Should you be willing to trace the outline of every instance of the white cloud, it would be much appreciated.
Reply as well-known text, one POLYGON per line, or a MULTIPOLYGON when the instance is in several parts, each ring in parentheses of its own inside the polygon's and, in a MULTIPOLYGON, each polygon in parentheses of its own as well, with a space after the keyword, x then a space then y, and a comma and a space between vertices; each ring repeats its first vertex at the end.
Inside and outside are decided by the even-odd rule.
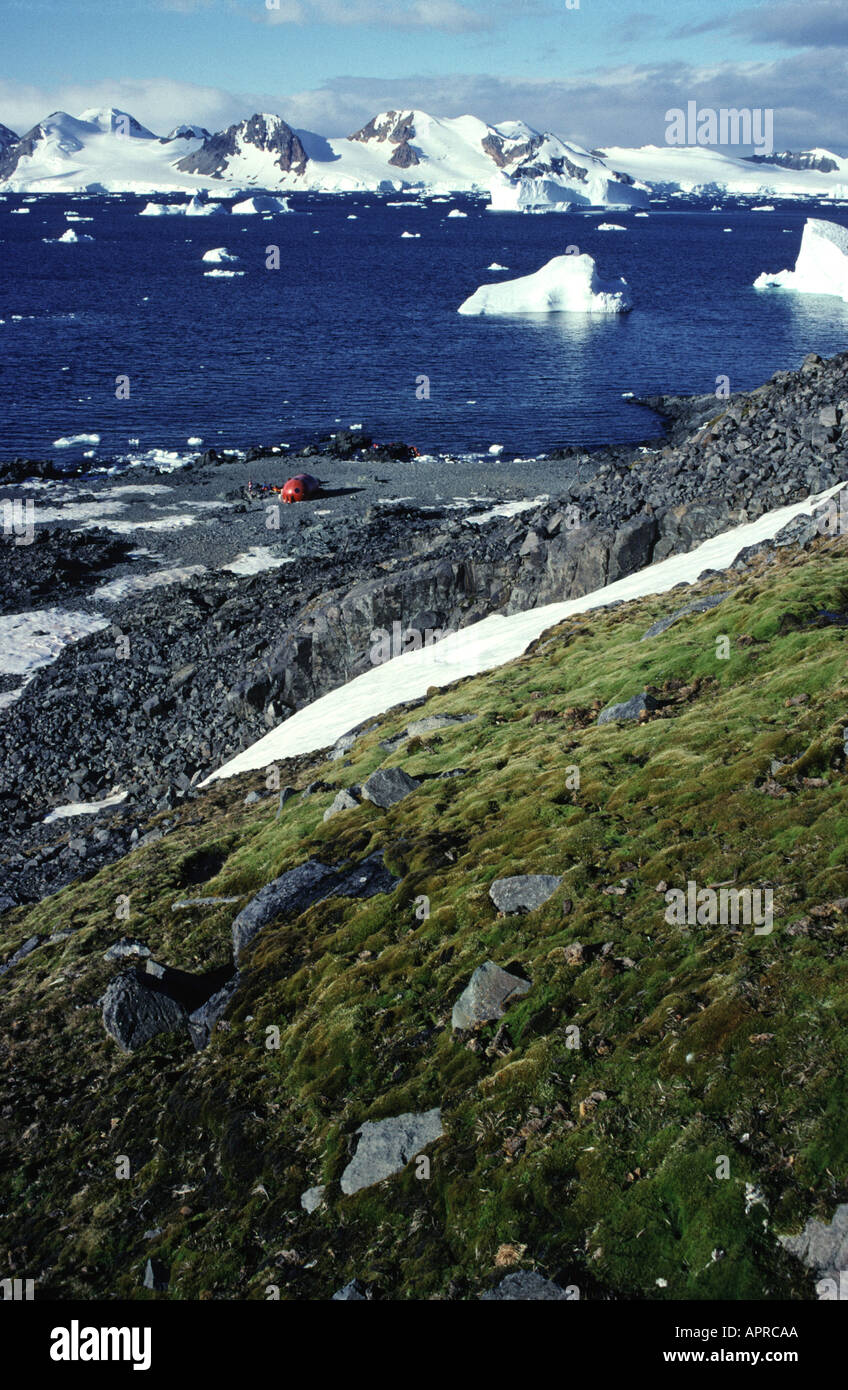
POLYGON ((339 26, 374 26, 404 29, 421 29, 460 32, 493 28, 494 18, 490 12, 492 6, 482 9, 462 3, 458 0, 265 0, 261 18, 271 24, 302 24, 315 23, 339 26))
POLYGON ((518 117, 541 129, 548 129, 587 146, 664 143, 666 111, 695 98, 701 106, 773 108, 777 149, 798 149, 820 144, 841 153, 847 149, 842 113, 848 108, 848 73, 837 50, 817 50, 782 58, 775 62, 697 68, 673 63, 597 69, 557 82, 484 75, 410 76, 391 78, 336 77, 320 88, 293 92, 234 91, 166 79, 104 81, 47 88, 0 80, 0 121, 22 133, 56 108, 78 113, 89 106, 116 106, 128 110, 157 134, 184 120, 219 129, 256 111, 277 111, 293 126, 327 136, 349 135, 382 109, 420 108, 445 117, 471 113, 491 123, 518 117))

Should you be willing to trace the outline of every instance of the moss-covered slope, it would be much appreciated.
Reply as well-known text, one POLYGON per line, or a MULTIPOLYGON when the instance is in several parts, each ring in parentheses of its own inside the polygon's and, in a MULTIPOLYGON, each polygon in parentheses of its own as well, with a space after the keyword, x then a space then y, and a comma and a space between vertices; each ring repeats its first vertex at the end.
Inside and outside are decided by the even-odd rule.
POLYGON ((355 1275, 386 1298, 474 1297, 510 1268, 532 1268, 589 1298, 812 1298, 812 1277, 780 1250, 777 1237, 848 1197, 846 1101, 848 781, 842 731, 848 724, 848 632, 831 616, 848 610, 848 547, 830 540, 701 584, 697 594, 731 590, 722 603, 642 642, 647 626, 692 599, 692 589, 585 615, 545 634, 521 660, 384 717, 342 763, 316 761, 298 785, 317 775, 336 787, 362 782, 376 766, 400 764, 423 785, 387 812, 367 804, 322 822, 334 792, 290 800, 276 819, 277 796, 242 804, 261 774, 221 784, 185 808, 170 834, 46 901, 2 918, 0 957, 6 959, 32 934, 73 933, 35 950, 0 981, 3 1146, 1 1245, 13 1272, 35 1278, 39 1296, 215 1298, 325 1298, 355 1275), (264 929, 249 950, 240 992, 205 1053, 172 1036, 125 1056, 103 1030, 98 999, 119 968, 102 955, 123 934, 141 938, 159 960, 188 971, 213 970, 230 960, 233 905, 173 909, 184 896, 248 896, 309 855, 333 864, 381 849, 402 884, 388 897, 330 900, 264 929), (413 1162, 400 1175, 347 1197, 337 1183, 361 1122, 440 1105, 446 1135, 429 1149, 430 1177, 420 1177, 413 1162), (774 890, 774 928, 668 924, 663 888, 690 882, 774 890), (532 981, 531 991, 475 1035, 452 1033, 451 1007, 476 967, 489 958, 532 981), (544 906, 527 916, 499 917, 487 891, 494 878, 521 873, 561 874, 563 884, 544 906), (669 703, 645 723, 596 725, 598 710, 647 686, 669 703), (377 745, 416 718, 435 712, 476 712, 477 720, 418 738, 388 755, 377 745), (169 1270, 168 1295, 142 1289, 143 1267, 151 1255, 169 1270), (326 1205, 307 1215, 300 1194, 326 1183, 326 1205))

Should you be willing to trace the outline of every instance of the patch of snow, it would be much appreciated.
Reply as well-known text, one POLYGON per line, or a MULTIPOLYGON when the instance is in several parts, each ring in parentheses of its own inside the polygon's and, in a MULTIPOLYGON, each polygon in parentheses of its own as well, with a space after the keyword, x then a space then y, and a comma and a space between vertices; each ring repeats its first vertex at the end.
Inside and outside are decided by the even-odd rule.
POLYGON ((90 802, 68 803, 55 808, 44 819, 42 824, 50 824, 62 819, 66 819, 82 815, 96 814, 102 810, 122 803, 127 799, 128 793, 124 791, 114 793, 97 802, 90 802))
POLYGON ((100 615, 52 607, 41 610, 34 610, 12 615, 0 616, 0 674, 28 676, 38 669, 52 663, 66 645, 108 626, 108 620, 100 615))
POLYGON ((296 562, 294 557, 279 557, 274 555, 268 546, 258 545, 236 555, 232 561, 222 566, 223 570, 242 576, 252 575, 296 562))
POLYGON ((122 576, 101 585, 93 591, 91 596, 93 601, 119 602, 131 595, 143 593, 172 584, 180 583, 206 571, 206 566, 198 564, 190 566, 176 567, 156 571, 140 576, 122 576))
POLYGON ((201 785, 251 770, 266 768, 276 761, 329 747, 353 726, 376 717, 399 704, 422 698, 431 686, 444 687, 457 680, 489 671, 521 656, 529 644, 549 628, 573 616, 618 602, 664 593, 680 583, 693 583, 705 569, 724 570, 743 549, 774 536, 796 516, 809 515, 813 506, 835 494, 840 484, 825 493, 763 515, 756 521, 732 529, 706 541, 692 551, 663 560, 587 595, 508 616, 493 614, 430 645, 403 654, 368 671, 299 710, 266 735, 209 776, 201 785))

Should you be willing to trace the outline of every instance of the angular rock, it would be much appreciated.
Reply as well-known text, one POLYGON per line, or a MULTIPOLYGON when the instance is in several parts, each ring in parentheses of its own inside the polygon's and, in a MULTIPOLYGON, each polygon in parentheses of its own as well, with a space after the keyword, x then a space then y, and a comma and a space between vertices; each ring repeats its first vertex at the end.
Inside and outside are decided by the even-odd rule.
POLYGON ((261 889, 236 918, 232 925, 234 959, 238 962, 240 952, 266 925, 284 915, 297 915, 317 901, 334 896, 364 898, 392 891, 400 881, 383 864, 383 851, 376 851, 358 864, 333 869, 311 859, 284 874, 261 889))
POLYGON ((158 1034, 182 1032, 187 1026, 188 1014, 183 1005, 154 985, 152 976, 149 982, 133 970, 117 976, 109 985, 102 999, 102 1018, 105 1029, 125 1052, 132 1052, 158 1034))
POLYGON ((228 1007, 238 987, 240 979, 237 973, 188 1017, 188 1029, 194 1046, 197 1051, 203 1050, 208 1044, 217 1023, 228 1007))
POLYGON ((333 1295, 331 1301, 367 1301, 370 1296, 365 1287, 357 1278, 350 1281, 333 1295))
POLYGON ((478 1024, 503 1017, 506 1006, 512 999, 527 994, 531 987, 529 982, 503 970, 492 961, 487 961, 474 971, 468 984, 454 1005, 452 1015, 452 1029, 469 1029, 478 1024))
POLYGON ((686 605, 673 613, 658 620, 643 634, 642 641, 661 634, 667 630, 685 616, 706 612, 716 607, 728 596, 727 592, 706 596, 686 605))
POLYGON ((129 958, 145 958, 151 956, 151 951, 141 940, 123 937, 107 949, 103 956, 103 960, 112 961, 129 958))
POLYGON ((4 975, 24 959, 36 949, 40 943, 42 938, 38 935, 34 935, 26 940, 8 959, 3 965, 0 965, 0 976, 4 975))
POLYGON ((320 897, 324 896, 335 876, 333 870, 320 862, 311 859, 286 872, 262 888, 236 917, 232 924, 233 952, 236 963, 244 947, 267 925, 284 914, 295 914, 303 911, 320 897))
POLYGON ((153 1258, 147 1260, 143 1281, 143 1286, 148 1289, 158 1291, 166 1291, 169 1283, 169 1275, 168 1271, 162 1262, 153 1258))
POLYGON ((379 747, 384 750, 393 752, 410 738, 442 728, 470 722, 478 717, 474 714, 464 714, 460 715, 446 714, 438 714, 425 717, 409 724, 403 732, 389 739, 380 742, 379 747))
POLYGON ((323 818, 324 822, 326 822, 341 812, 348 809, 355 809, 359 804, 356 799, 352 796, 348 790, 342 789, 337 794, 330 806, 324 813, 323 818))
POLYGON ((509 914, 532 911, 545 903, 562 883, 561 877, 552 875, 518 875, 494 880, 489 889, 489 896, 500 911, 509 914))
POLYGON ((659 704, 648 692, 643 692, 632 697, 627 701, 610 706, 600 712, 596 724, 601 725, 616 721, 638 721, 642 713, 648 713, 653 712, 660 708, 659 704))
POLYGON ((378 769, 367 779, 362 788, 363 797, 377 806, 383 808, 387 808, 403 799, 411 792, 420 786, 420 782, 407 774, 402 768, 378 769))
POLYGON ((353 1157, 341 1176, 340 1185, 343 1193, 350 1195, 385 1179, 400 1171, 425 1147, 443 1136, 440 1108, 434 1108, 427 1112, 417 1113, 410 1112, 375 1122, 365 1122, 357 1131, 359 1141, 353 1157))
POLYGON ((316 1185, 304 1191, 301 1195, 301 1206, 306 1212, 310 1214, 324 1205, 324 1195, 327 1188, 323 1185, 316 1185))
POLYGON ((569 1296, 562 1288, 533 1271, 519 1271, 508 1275, 493 1289, 480 1295, 480 1301, 569 1301, 569 1296))

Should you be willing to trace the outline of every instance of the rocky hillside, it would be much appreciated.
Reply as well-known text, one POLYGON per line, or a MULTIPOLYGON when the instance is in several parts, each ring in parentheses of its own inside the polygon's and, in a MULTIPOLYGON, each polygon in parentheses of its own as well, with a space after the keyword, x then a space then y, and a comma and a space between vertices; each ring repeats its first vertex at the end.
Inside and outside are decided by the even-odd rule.
MULTIPOLYGON (((261 773, 218 784, 145 824, 146 844, 36 906, 17 907, 0 917, 0 1043, 3 1231, 9 1273, 35 1278, 38 1297, 214 1299, 431 1298, 807 1299, 844 1257, 848 1143, 845 1125, 848 759, 848 550, 843 536, 818 537, 812 529, 802 545, 768 549, 694 589, 593 612, 546 632, 521 659, 377 720, 337 758, 281 765, 270 789, 261 773), (673 915, 692 883, 708 902, 730 887, 774 908, 768 916, 673 915)), ((705 460, 733 446, 766 468, 768 442, 749 432, 757 397, 699 435, 705 460)), ((810 391, 821 367, 791 387, 810 391)))

